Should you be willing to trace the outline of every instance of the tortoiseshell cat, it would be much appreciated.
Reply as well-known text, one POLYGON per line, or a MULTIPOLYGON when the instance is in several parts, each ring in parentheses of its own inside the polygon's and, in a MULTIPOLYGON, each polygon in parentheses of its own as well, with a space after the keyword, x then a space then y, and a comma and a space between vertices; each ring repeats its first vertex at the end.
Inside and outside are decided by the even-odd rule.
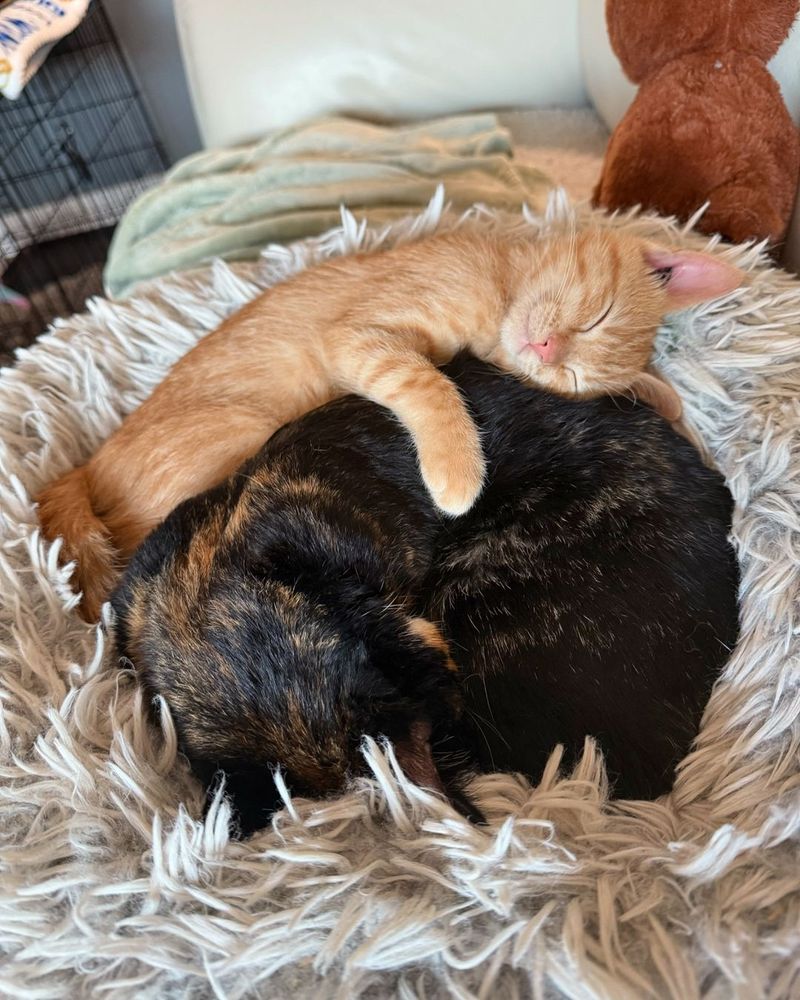
POLYGON ((545 755, 561 740, 574 755, 588 732, 601 741, 618 794, 647 797, 666 790, 697 729, 708 691, 737 636, 737 566, 727 539, 732 503, 720 476, 706 468, 692 447, 651 410, 617 398, 576 403, 530 388, 472 359, 461 358, 444 369, 472 407, 489 460, 486 490, 472 512, 454 523, 441 518, 423 487, 408 435, 384 409, 352 397, 329 404, 282 430, 230 482, 179 507, 138 551, 114 597, 120 652, 134 661, 148 687, 166 697, 176 719, 182 748, 203 780, 223 768, 245 833, 262 825, 277 799, 268 771, 280 765, 291 788, 311 795, 334 791, 363 766, 357 748, 363 733, 389 735, 409 776, 450 796, 465 814, 471 807, 459 791, 459 773, 471 767, 520 770, 537 781, 545 755), (456 675, 434 619, 439 619, 460 670, 456 675))
POLYGON ((726 293, 741 284, 743 274, 717 256, 681 250, 669 251, 618 230, 590 229, 545 239, 506 236, 466 228, 380 253, 339 258, 296 275, 256 298, 191 350, 88 463, 49 485, 38 498, 45 537, 64 537, 63 558, 75 561, 85 616, 94 620, 114 581, 118 565, 179 502, 221 481, 283 424, 342 394, 354 392, 389 408, 412 435, 425 485, 441 510, 457 516, 470 508, 482 488, 485 464, 477 431, 453 383, 436 368, 464 349, 547 389, 579 397, 630 391, 675 420, 681 407, 675 391, 646 371, 656 330, 665 313, 726 293))
POLYGON ((204 783, 223 770, 244 833, 262 826, 279 800, 269 770, 279 764, 291 788, 314 795, 337 789, 364 764, 358 749, 364 734, 391 737, 399 760, 409 776, 446 794, 465 814, 472 811, 454 783, 433 764, 431 745, 446 745, 460 713, 460 694, 453 663, 437 626, 420 616, 420 595, 442 520, 423 488, 407 436, 383 410, 349 397, 283 428, 237 473, 211 491, 185 502, 162 523, 136 552, 113 598, 120 652, 134 662, 147 689, 165 696, 176 722, 181 748, 204 783))

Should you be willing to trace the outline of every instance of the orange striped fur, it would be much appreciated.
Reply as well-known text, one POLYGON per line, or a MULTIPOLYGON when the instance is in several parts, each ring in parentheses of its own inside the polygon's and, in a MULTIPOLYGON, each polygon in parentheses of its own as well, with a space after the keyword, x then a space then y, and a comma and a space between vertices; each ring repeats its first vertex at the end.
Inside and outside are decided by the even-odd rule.
MULTIPOLYGON (((48 538, 64 537, 64 556, 76 560, 85 617, 95 620, 118 566, 179 502, 216 484, 254 453, 278 427, 336 396, 353 392, 389 407, 409 430, 417 449, 422 476, 439 508, 455 516, 469 509, 482 488, 484 463, 477 431, 455 387, 437 368, 463 349, 554 392, 588 397, 610 392, 635 391, 676 419, 675 394, 646 373, 656 329, 666 309, 712 296, 707 286, 693 296, 671 291, 667 264, 656 277, 646 255, 654 249, 633 236, 597 228, 548 239, 511 238, 465 229, 383 252, 336 259, 301 273, 262 294, 221 325, 178 362, 148 400, 132 414, 85 466, 47 487, 39 497, 41 523, 48 538), (543 341, 557 346, 556 362, 544 364, 536 353, 543 341)), ((716 280, 710 291, 719 294, 740 284, 740 272, 709 257, 716 280)))

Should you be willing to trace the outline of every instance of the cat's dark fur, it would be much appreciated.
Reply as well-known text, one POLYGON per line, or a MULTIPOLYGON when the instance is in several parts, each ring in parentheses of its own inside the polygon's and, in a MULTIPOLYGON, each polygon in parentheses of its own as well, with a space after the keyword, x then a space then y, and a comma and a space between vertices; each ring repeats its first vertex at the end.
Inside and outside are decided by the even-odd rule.
POLYGON ((278 800, 268 772, 279 764, 293 789, 315 795, 336 790, 363 767, 358 748, 363 733, 389 736, 410 776, 447 794, 467 813, 455 773, 468 752, 480 768, 521 770, 537 780, 545 755, 561 740, 573 755, 589 732, 606 748, 618 795, 653 795, 669 787, 674 765, 687 750, 715 676, 737 635, 736 564, 727 540, 732 501, 719 476, 705 468, 693 448, 650 410, 618 400, 568 401, 531 388, 465 357, 447 367, 475 412, 489 464, 488 485, 473 512, 452 522, 442 522, 422 484, 409 438, 386 410, 354 397, 331 403, 283 429, 230 482, 180 506, 140 548, 114 597, 120 652, 134 661, 150 690, 164 695, 176 720, 182 748, 203 781, 223 769, 245 832, 260 826, 278 800), (420 618, 425 601, 448 635, 461 671, 457 678, 436 628, 420 618))
POLYGON ((690 748, 713 683, 738 636, 738 565, 728 539, 733 503, 720 475, 704 466, 694 448, 653 411, 619 398, 577 403, 535 391, 509 378, 492 377, 476 363, 461 361, 456 379, 471 402, 490 460, 490 479, 476 507, 450 524, 436 556, 428 614, 442 622, 464 679, 466 704, 473 729, 473 749, 484 770, 520 770, 535 780, 556 743, 565 743, 567 765, 581 752, 586 734, 595 736, 604 750, 608 772, 618 798, 652 798, 671 788, 675 766, 690 748))
POLYGON ((243 833, 261 827, 280 800, 270 772, 278 764, 293 791, 316 795, 341 788, 347 776, 365 767, 359 748, 365 734, 390 737, 404 769, 421 784, 434 785, 467 814, 472 809, 431 760, 431 746, 447 750, 460 708, 460 691, 447 649, 435 625, 419 618, 421 585, 427 574, 441 519, 421 483, 415 456, 403 431, 386 411, 352 397, 329 405, 278 431, 257 456, 221 486, 181 504, 138 550, 111 600, 116 612, 118 650, 134 663, 149 691, 165 697, 177 726, 180 745, 199 777, 211 785, 218 770, 224 772, 243 833))

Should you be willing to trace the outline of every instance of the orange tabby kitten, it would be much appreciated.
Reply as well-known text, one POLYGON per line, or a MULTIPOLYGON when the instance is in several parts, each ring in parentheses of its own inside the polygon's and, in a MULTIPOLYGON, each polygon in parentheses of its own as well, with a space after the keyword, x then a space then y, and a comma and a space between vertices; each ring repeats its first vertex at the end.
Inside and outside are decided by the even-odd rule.
POLYGON ((681 413, 676 393, 646 370, 656 330, 665 312, 724 294, 741 284, 742 273, 713 255, 660 249, 630 235, 598 228, 545 239, 504 236, 463 229, 380 253, 341 257, 299 274, 253 300, 192 349, 89 462, 50 485, 39 495, 40 516, 47 538, 64 537, 64 556, 77 560, 84 614, 94 620, 111 587, 119 564, 179 502, 218 483, 258 449, 278 427, 338 395, 354 392, 390 408, 409 431, 417 447, 421 475, 441 510, 456 516, 470 508, 481 490, 485 466, 477 431, 454 384, 436 368, 463 349, 554 392, 587 397, 613 392, 635 392, 674 421, 681 413))

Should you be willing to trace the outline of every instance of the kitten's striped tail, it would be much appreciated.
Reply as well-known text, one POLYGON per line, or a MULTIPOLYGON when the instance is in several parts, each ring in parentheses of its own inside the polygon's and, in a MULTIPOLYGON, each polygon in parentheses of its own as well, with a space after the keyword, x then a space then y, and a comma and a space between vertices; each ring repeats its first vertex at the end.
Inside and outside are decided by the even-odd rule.
POLYGON ((47 539, 63 538, 63 560, 76 562, 75 580, 82 593, 80 609, 86 621, 98 621, 102 603, 107 599, 116 581, 118 560, 109 530, 96 514, 92 505, 89 467, 84 465, 73 470, 51 484, 37 497, 40 521, 47 539))

